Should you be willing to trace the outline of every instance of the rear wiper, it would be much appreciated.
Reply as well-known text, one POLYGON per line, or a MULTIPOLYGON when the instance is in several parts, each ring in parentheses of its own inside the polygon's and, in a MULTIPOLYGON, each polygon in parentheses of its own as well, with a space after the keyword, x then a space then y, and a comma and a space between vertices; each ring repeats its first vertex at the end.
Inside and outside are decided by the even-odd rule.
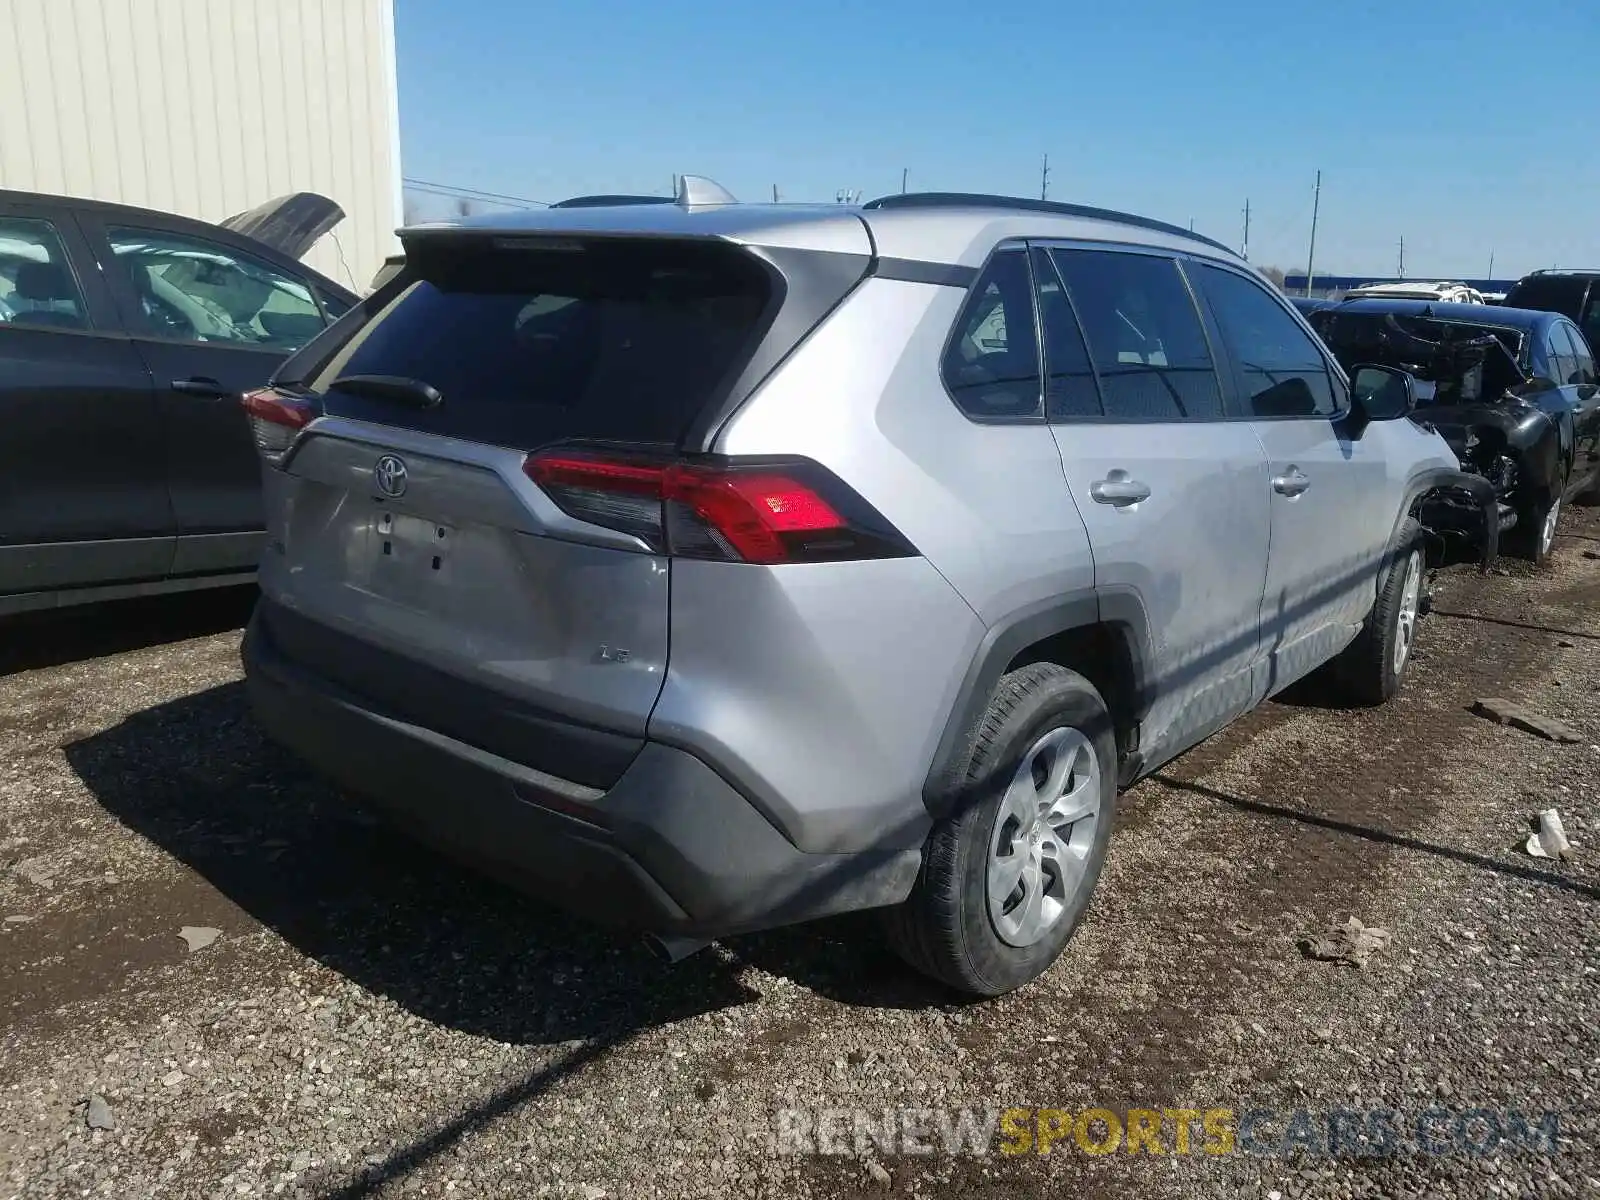
POLYGON ((331 384, 332 389, 370 396, 422 408, 436 408, 442 403, 443 396, 436 388, 422 380, 399 376, 358 374, 341 376, 331 384))

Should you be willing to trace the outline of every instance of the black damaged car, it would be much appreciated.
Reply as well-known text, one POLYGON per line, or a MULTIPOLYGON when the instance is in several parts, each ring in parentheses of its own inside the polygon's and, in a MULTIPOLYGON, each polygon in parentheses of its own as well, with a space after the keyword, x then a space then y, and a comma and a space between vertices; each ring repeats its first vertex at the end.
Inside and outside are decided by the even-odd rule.
MULTIPOLYGON (((1404 370, 1418 380, 1415 419, 1434 426, 1453 447, 1464 469, 1486 477, 1498 496, 1502 542, 1507 549, 1540 565, 1549 557, 1564 502, 1600 502, 1600 382, 1590 345, 1575 324, 1559 313, 1491 306, 1390 299, 1353 300, 1308 313, 1306 317, 1348 371, 1362 363, 1379 363, 1404 370)), ((1434 523, 1449 528, 1449 513, 1431 514, 1434 523)), ((1464 526, 1477 516, 1463 513, 1464 526)))

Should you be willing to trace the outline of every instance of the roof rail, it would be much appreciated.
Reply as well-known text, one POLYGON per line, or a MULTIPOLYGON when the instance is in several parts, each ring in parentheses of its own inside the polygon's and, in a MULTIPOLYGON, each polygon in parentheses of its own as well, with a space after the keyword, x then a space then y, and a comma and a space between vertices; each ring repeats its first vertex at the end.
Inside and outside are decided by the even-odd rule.
POLYGON ((863 205, 865 209, 903 209, 957 207, 980 207, 1046 213, 1120 223, 1197 241, 1232 254, 1233 250, 1220 242, 1181 227, 1149 218, 1108 209, 1068 203, 988 194, 935 192, 894 194, 878 198, 863 205))
POLYGON ((1527 273, 1529 276, 1551 274, 1600 274, 1600 268, 1574 267, 1551 267, 1547 268, 1539 268, 1527 273))
POLYGON ((604 207, 643 204, 661 204, 672 203, 674 198, 663 196, 614 194, 599 194, 573 197, 552 203, 549 208, 604 207))

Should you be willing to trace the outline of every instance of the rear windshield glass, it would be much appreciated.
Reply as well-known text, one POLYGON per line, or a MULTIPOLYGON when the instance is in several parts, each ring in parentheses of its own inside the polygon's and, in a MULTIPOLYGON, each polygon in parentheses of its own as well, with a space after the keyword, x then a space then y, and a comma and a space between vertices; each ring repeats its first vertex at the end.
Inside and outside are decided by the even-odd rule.
POLYGON ((1577 276, 1537 276, 1518 282, 1506 296, 1505 305, 1509 307, 1559 312, 1576 321, 1580 319, 1582 303, 1590 280, 1577 276))
POLYGON ((507 243, 413 251, 408 257, 408 285, 308 381, 332 413, 522 449, 575 438, 678 444, 698 414, 730 385, 753 351, 768 320, 772 286, 765 268, 745 251, 724 244, 613 239, 563 243, 558 249, 526 249, 507 243), (338 381, 372 374, 415 380, 436 390, 442 399, 431 409, 338 381))

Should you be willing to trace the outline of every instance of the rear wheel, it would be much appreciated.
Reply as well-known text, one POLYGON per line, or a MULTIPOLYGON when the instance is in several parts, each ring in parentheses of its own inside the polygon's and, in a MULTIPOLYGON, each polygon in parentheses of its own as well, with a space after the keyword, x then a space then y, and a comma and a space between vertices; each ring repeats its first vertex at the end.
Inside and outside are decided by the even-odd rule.
POLYGON ((886 932, 893 948, 915 968, 968 994, 991 997, 1013 990, 1040 975, 1059 955, 1083 917, 1104 861, 1115 807, 1116 743, 1106 703, 1088 679, 1055 664, 1033 664, 1003 676, 977 729, 960 809, 936 824, 925 847, 921 872, 909 899, 885 913, 886 932))
POLYGON ((1519 509, 1517 523, 1511 532, 1510 548, 1516 556, 1528 560, 1536 566, 1544 566, 1548 561, 1552 551, 1562 510, 1561 484, 1553 494, 1519 509))
POLYGON ((1415 518, 1405 519, 1379 582, 1377 599, 1360 634, 1335 661, 1335 673, 1346 694, 1357 703, 1377 706, 1399 692, 1404 672, 1411 658, 1420 617, 1426 564, 1423 531, 1415 518))

